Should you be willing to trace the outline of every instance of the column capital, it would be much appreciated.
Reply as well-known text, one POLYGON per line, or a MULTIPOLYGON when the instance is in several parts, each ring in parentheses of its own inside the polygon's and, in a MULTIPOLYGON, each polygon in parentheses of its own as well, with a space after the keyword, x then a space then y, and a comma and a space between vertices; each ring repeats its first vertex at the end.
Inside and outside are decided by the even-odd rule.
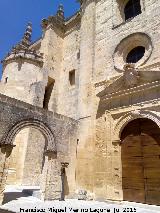
POLYGON ((68 162, 61 162, 62 169, 63 168, 67 168, 69 164, 68 162))

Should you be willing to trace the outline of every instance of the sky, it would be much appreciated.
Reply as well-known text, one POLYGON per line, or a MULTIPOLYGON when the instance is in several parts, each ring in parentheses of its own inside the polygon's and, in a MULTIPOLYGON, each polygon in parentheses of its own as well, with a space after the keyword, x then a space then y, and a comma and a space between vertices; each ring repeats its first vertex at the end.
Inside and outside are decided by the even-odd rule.
MULTIPOLYGON (((55 14, 57 10, 59 4, 63 4, 64 6, 65 13, 65 17, 68 17, 74 14, 79 8, 79 3, 76 2, 76 0, 0 0, 0 60, 4 59, 3 58, 16 43, 20 41, 24 33, 26 26, 28 22, 32 22, 33 27, 32 40, 33 41, 37 40, 41 35, 41 28, 40 24, 42 19, 55 14)), ((1 78, 1 73, 2 67, 0 64, 0 76, 1 78)))

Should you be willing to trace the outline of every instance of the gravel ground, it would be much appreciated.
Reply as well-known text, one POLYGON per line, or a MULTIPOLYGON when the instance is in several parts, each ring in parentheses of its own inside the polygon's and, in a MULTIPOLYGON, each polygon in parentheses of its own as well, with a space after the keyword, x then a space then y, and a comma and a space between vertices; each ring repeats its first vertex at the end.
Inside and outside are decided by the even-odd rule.
POLYGON ((10 202, 2 206, 1 205, 0 213, 3 213, 3 209, 9 210, 16 213, 23 212, 43 212, 48 213, 52 212, 57 213, 61 212, 68 213, 84 213, 88 212, 101 213, 108 213, 106 212, 115 213, 129 212, 144 213, 160 213, 160 207, 151 205, 133 203, 129 202, 115 203, 108 202, 88 201, 81 201, 74 199, 72 199, 64 201, 49 201, 43 202, 35 198, 31 197, 27 198, 21 198, 17 200, 13 201, 10 202))

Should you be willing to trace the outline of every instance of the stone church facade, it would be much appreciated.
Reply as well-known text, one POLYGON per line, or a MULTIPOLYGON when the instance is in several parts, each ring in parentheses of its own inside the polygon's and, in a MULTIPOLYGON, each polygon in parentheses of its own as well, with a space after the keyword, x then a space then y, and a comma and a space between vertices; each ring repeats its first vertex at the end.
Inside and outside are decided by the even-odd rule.
POLYGON ((31 36, 32 28, 30 23, 21 42, 17 44, 3 60, 3 74, 0 86, 0 109, 1 115, 0 120, 1 124, 0 136, 1 142, 1 183, 0 188, 2 201, 6 188, 11 185, 31 188, 39 187, 42 199, 49 200, 68 198, 123 201, 124 200, 159 205, 160 201, 160 96, 160 27, 160 1, 138 0, 80 0, 81 9, 66 21, 62 5, 58 10, 56 15, 42 20, 43 33, 42 38, 31 44, 31 36))

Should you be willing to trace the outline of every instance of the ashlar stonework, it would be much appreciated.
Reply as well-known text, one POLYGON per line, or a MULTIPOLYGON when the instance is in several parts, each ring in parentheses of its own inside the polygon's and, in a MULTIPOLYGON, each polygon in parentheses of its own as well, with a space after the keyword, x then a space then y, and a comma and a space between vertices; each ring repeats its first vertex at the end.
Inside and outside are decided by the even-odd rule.
POLYGON ((0 86, 0 121, 1 125, 0 132, 1 157, 0 176, 1 180, 0 187, 1 202, 6 187, 16 185, 24 187, 39 186, 41 193, 41 199, 49 200, 69 198, 104 200, 132 201, 159 205, 160 201, 160 128, 160 39, 160 1, 139 0, 135 2, 130 0, 80 0, 80 10, 70 18, 65 20, 63 6, 59 6, 56 15, 43 19, 41 24, 43 32, 42 37, 35 42, 31 43, 32 26, 30 22, 22 39, 8 54, 3 61, 3 74, 0 86))

